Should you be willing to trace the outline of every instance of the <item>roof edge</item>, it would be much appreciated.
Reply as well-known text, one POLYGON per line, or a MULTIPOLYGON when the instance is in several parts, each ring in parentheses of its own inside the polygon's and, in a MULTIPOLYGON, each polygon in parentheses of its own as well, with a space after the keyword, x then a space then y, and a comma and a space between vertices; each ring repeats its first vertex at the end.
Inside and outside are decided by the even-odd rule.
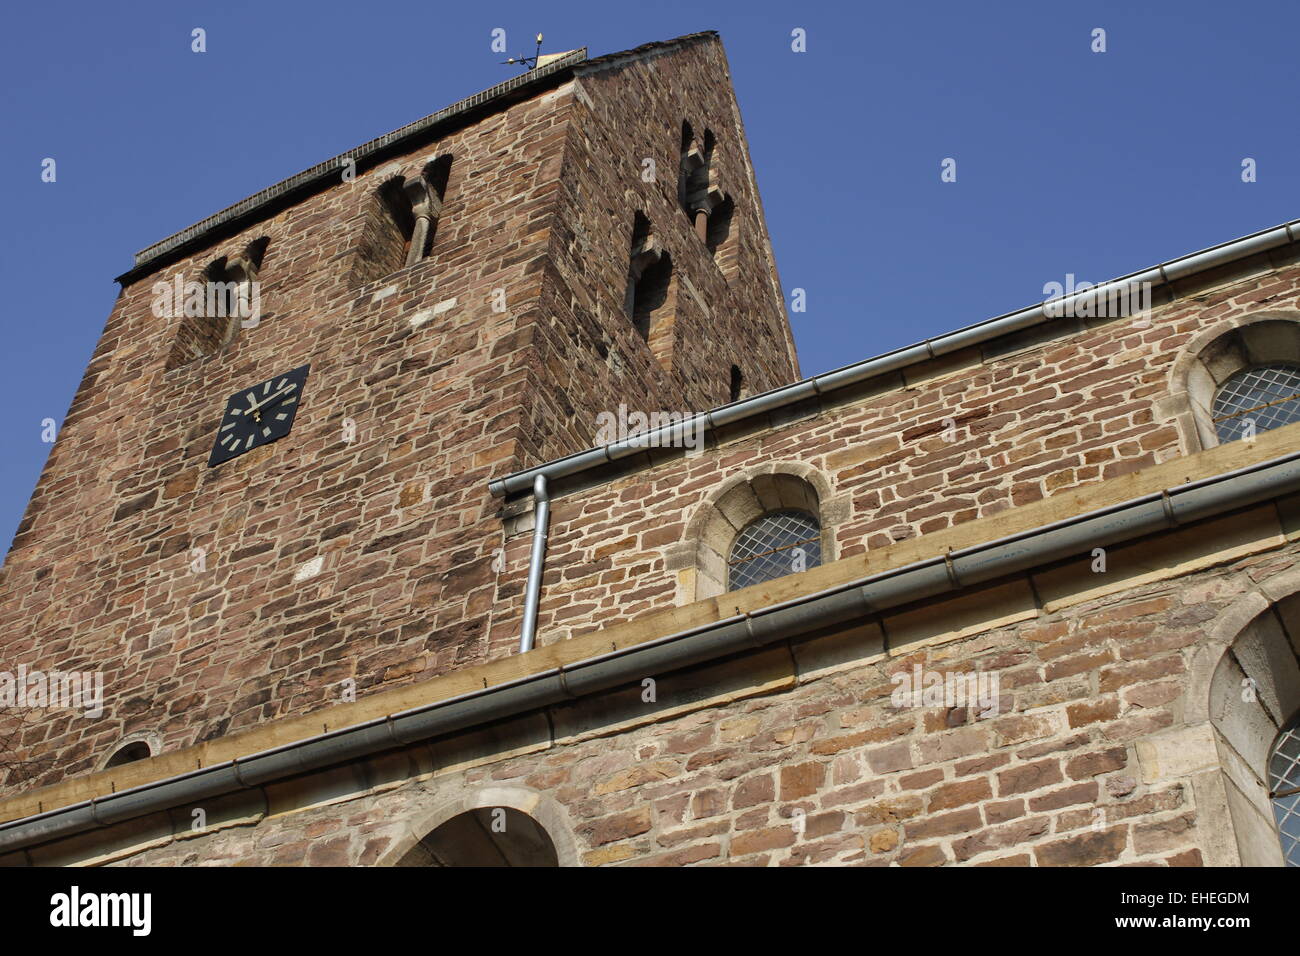
POLYGON ((277 201, 319 185, 324 179, 338 176, 349 160, 359 165, 365 160, 372 159, 489 104, 504 104, 508 94, 555 84, 576 65, 586 59, 585 46, 541 68, 518 75, 397 129, 330 158, 260 191, 136 253, 133 267, 115 280, 123 284, 133 281, 176 253, 195 246, 218 230, 240 223, 257 220, 266 209, 277 201))
POLYGON ((513 94, 541 91, 570 77, 581 64, 584 73, 619 65, 621 61, 641 59, 650 54, 669 51, 688 44, 719 39, 717 31, 705 31, 647 44, 588 60, 586 47, 574 50, 549 63, 495 85, 429 115, 326 160, 266 188, 134 254, 134 266, 114 280, 123 285, 136 280, 162 264, 206 243, 216 234, 263 219, 276 205, 320 189, 326 180, 338 175, 350 159, 359 166, 366 160, 375 160, 414 140, 435 132, 441 127, 464 119, 485 108, 500 108, 515 101, 513 94))

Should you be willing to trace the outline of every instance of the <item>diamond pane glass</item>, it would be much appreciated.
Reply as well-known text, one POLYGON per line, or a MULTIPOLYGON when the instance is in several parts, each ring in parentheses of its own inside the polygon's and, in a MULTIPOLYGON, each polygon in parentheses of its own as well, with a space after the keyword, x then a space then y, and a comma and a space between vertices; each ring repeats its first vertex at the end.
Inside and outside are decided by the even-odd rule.
POLYGON ((1269 766, 1269 784, 1272 801, 1285 861, 1287 866, 1300 866, 1300 793, 1289 793, 1300 787, 1300 716, 1291 722, 1275 743, 1269 766))
POLYGON ((1300 421, 1300 367, 1277 363, 1247 369, 1230 377, 1216 392, 1211 415, 1221 442, 1232 441, 1256 433, 1300 421))
POLYGON ((816 518, 805 512, 786 510, 771 513, 756 520, 744 528, 733 545, 729 563, 729 590, 734 590, 820 565, 820 527, 816 518))

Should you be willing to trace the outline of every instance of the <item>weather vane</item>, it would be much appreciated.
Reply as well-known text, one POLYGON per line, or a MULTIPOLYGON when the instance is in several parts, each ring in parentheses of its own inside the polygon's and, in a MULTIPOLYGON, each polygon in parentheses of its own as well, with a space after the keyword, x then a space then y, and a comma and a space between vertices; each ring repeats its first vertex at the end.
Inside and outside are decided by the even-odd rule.
POLYGON ((536 49, 534 55, 530 57, 511 57, 502 63, 507 64, 516 64, 520 65, 526 69, 532 69, 536 67, 540 54, 540 49, 543 38, 543 34, 539 32, 536 36, 536 49))

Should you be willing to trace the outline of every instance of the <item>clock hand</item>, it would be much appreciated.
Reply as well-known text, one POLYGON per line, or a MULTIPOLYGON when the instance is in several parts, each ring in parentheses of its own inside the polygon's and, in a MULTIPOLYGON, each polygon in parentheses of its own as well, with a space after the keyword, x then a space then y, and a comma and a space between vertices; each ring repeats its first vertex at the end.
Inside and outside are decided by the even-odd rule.
POLYGON ((287 386, 268 396, 260 402, 252 403, 244 413, 246 415, 253 414, 255 421, 260 421, 260 410, 274 400, 282 396, 290 390, 293 386, 287 386))
POLYGON ((259 410, 267 404, 287 391, 289 386, 275 392, 265 398, 259 402, 252 403, 246 413, 250 413, 259 410))

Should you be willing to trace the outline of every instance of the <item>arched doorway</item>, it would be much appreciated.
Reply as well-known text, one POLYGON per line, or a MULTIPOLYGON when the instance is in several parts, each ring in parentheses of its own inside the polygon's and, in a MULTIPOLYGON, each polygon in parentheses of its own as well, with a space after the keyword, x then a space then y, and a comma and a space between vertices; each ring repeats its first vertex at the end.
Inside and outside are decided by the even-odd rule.
POLYGON ((481 807, 455 815, 426 834, 397 861, 397 866, 494 867, 554 867, 559 865, 556 848, 546 830, 527 814, 510 807, 481 807))

